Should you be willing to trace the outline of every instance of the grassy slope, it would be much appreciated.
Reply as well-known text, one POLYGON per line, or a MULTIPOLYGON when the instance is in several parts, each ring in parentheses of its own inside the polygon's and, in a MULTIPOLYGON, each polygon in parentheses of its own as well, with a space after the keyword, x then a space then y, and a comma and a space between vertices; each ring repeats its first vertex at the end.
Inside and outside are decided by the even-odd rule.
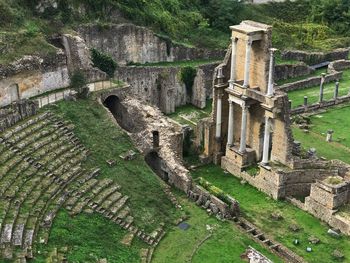
POLYGON ((269 197, 248 184, 242 185, 239 179, 229 174, 226 174, 219 166, 209 165, 198 169, 193 174, 193 178, 202 177, 236 198, 240 202, 242 214, 255 224, 267 234, 305 258, 309 262, 334 262, 334 258, 331 255, 334 249, 339 249, 345 254, 346 260, 350 260, 350 237, 343 237, 339 239, 335 239, 327 234, 328 227, 324 224, 314 217, 286 202, 273 200, 269 197), (284 219, 280 221, 275 221, 270 218, 271 212, 279 212, 283 215, 284 219), (320 244, 316 245, 309 244, 308 239, 312 234, 321 240, 320 244), (303 229, 296 233, 287 228, 292 224, 298 225, 303 229), (314 251, 310 253, 306 252, 306 246, 311 246, 314 251), (294 245, 293 242, 296 238, 300 240, 300 245, 294 245))
POLYGON ((289 78, 285 80, 281 80, 277 81, 277 85, 281 85, 294 82, 301 80, 303 80, 307 78, 317 76, 321 76, 322 73, 326 73, 327 71, 327 69, 325 68, 321 68, 312 73, 308 75, 299 77, 289 78))
POLYGON ((294 138, 302 143, 303 147, 307 149, 312 147, 317 149, 318 155, 329 159, 338 159, 348 163, 350 163, 350 136, 348 132, 349 131, 350 105, 349 104, 326 110, 326 112, 311 116, 311 128, 309 133, 305 133, 297 127, 293 127, 293 132, 294 138), (331 129, 334 130, 333 138, 334 142, 326 143, 325 139, 327 130, 331 129))
POLYGON ((75 102, 63 101, 59 103, 57 108, 51 108, 57 113, 65 118, 75 124, 74 132, 91 153, 88 159, 84 164, 84 167, 89 168, 99 167, 101 170, 101 174, 99 178, 110 178, 116 181, 122 187, 121 192, 130 197, 129 203, 136 225, 147 230, 154 230, 160 222, 172 222, 177 215, 175 209, 162 191, 161 182, 146 164, 141 154, 137 154, 137 159, 130 161, 125 161, 119 158, 120 154, 131 149, 137 152, 127 134, 113 123, 108 116, 106 111, 101 105, 94 101, 88 100, 75 102), (117 165, 113 167, 109 167, 105 160, 116 159, 117 165))
MULTIPOLYGON (((288 92, 288 96, 290 100, 292 100, 292 108, 302 105, 303 103, 304 96, 308 96, 308 103, 310 104, 315 103, 319 101, 319 92, 320 88, 319 86, 315 86, 309 88, 298 90, 288 92)), ((350 70, 345 70, 343 74, 343 78, 340 81, 339 92, 339 96, 343 96, 348 94, 350 85, 350 70)), ((324 85, 324 100, 329 100, 333 98, 335 83, 336 82, 332 82, 324 85)))
POLYGON ((114 223, 104 218, 98 214, 89 215, 85 214, 80 214, 72 219, 66 211, 61 211, 55 219, 51 233, 48 245, 43 245, 37 249, 41 251, 40 255, 36 258, 35 262, 40 263, 45 263, 47 255, 55 248, 61 249, 64 247, 68 247, 68 256, 67 258, 69 262, 97 262, 97 259, 101 259, 106 258, 110 262, 127 263, 136 262, 140 262, 140 257, 139 253, 141 248, 146 246, 140 241, 136 237, 133 241, 132 246, 128 247, 120 243, 127 232, 114 223))
POLYGON ((186 212, 190 217, 186 222, 190 224, 190 228, 184 231, 177 227, 172 228, 158 246, 154 254, 154 258, 152 262, 156 263, 171 262, 177 263, 189 262, 192 254, 195 248, 209 233, 207 229, 207 225, 213 228, 213 235, 201 245, 199 249, 195 253, 191 262, 195 263, 210 262, 222 263, 237 262, 245 262, 239 258, 245 251, 249 245, 257 249, 275 262, 281 262, 281 260, 266 249, 252 240, 230 223, 218 221, 215 217, 210 216, 203 210, 187 200, 187 198, 179 195, 178 197, 186 212))

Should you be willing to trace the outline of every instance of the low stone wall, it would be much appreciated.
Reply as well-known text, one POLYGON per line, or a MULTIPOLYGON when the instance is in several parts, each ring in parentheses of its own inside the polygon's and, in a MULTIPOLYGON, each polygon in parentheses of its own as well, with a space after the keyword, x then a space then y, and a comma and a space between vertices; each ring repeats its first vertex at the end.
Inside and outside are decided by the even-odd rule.
POLYGON ((332 61, 328 66, 328 72, 341 71, 350 68, 350 60, 347 60, 344 59, 340 60, 332 61))
MULTIPOLYGON (((321 81, 321 76, 314 76, 316 77, 311 77, 306 79, 290 83, 289 83, 276 87, 276 89, 286 92, 303 89, 311 87, 318 85, 320 85, 321 81)), ((325 76, 325 83, 328 83, 336 81, 342 79, 343 72, 333 72, 325 76)))
POLYGON ((170 39, 162 38, 158 36, 152 31, 144 27, 137 26, 133 24, 118 24, 101 28, 101 26, 96 25, 80 26, 78 29, 79 34, 83 37, 90 48, 94 48, 107 53, 112 56, 119 65, 125 65, 131 62, 138 63, 148 63, 166 61, 193 60, 200 59, 223 58, 226 52, 222 50, 212 50, 193 48, 173 44, 170 39))
POLYGON ((190 199, 198 205, 206 209, 210 209, 213 214, 218 214, 224 218, 232 218, 240 214, 240 207, 238 201, 231 197, 229 197, 230 203, 228 204, 215 196, 211 194, 202 187, 198 185, 194 184, 191 190, 189 190, 187 194, 190 199))
POLYGON ((343 48, 328 52, 309 52, 297 50, 282 51, 282 58, 288 60, 295 60, 302 61, 309 65, 313 65, 324 62, 338 60, 343 59, 347 59, 349 55, 349 49, 347 48, 343 48))
POLYGON ((274 75, 274 79, 275 81, 284 80, 297 77, 304 76, 308 75, 314 72, 315 70, 304 63, 300 62, 302 63, 294 64, 283 64, 277 65, 275 66, 274 75))
POLYGON ((36 114, 38 109, 39 108, 37 103, 32 101, 24 100, 22 100, 14 103, 6 107, 0 109, 0 132, 2 132, 6 129, 12 126, 21 120, 27 117, 32 116, 36 114))
POLYGON ((338 99, 333 99, 328 101, 324 101, 321 103, 316 103, 305 106, 300 106, 296 108, 291 109, 291 115, 295 115, 299 114, 312 112, 317 111, 322 109, 326 109, 334 106, 340 104, 346 103, 350 101, 350 95, 345 95, 347 96, 343 96, 336 98, 338 99))
POLYGON ((130 94, 136 98, 156 106, 160 108, 162 112, 167 113, 175 112, 176 107, 190 103, 200 108, 204 108, 206 105, 206 100, 211 97, 212 85, 212 77, 217 63, 200 66, 197 69, 197 74, 194 80, 194 83, 191 96, 186 89, 185 84, 180 79, 180 75, 181 67, 118 67, 115 73, 116 78, 130 84, 130 94))

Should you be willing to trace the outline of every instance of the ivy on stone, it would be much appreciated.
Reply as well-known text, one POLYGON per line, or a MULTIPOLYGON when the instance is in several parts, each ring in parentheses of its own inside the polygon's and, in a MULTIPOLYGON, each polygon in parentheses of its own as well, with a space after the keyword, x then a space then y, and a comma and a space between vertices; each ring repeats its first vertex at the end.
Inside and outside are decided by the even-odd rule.
POLYGON ((191 66, 187 66, 182 68, 181 69, 180 74, 180 78, 181 80, 185 85, 187 93, 191 98, 193 90, 192 89, 194 84, 194 80, 196 76, 197 72, 196 68, 195 68, 191 66))
POLYGON ((92 61, 94 66, 98 68, 108 74, 108 75, 111 79, 114 75, 114 73, 118 65, 117 64, 112 57, 99 51, 95 49, 91 49, 92 61))

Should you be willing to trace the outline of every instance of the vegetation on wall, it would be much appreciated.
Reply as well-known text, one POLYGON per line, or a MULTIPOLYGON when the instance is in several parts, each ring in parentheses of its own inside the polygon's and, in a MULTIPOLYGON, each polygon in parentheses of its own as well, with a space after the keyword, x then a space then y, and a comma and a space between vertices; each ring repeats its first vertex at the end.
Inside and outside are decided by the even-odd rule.
POLYGON ((187 93, 191 98, 193 91, 194 80, 196 76, 197 72, 196 68, 191 66, 184 66, 186 67, 182 67, 180 73, 180 78, 181 80, 185 85, 187 93))
POLYGON ((117 67, 117 64, 112 57, 107 54, 102 53, 95 49, 91 49, 91 53, 93 65, 94 66, 98 68, 108 74, 109 77, 112 78, 117 67))

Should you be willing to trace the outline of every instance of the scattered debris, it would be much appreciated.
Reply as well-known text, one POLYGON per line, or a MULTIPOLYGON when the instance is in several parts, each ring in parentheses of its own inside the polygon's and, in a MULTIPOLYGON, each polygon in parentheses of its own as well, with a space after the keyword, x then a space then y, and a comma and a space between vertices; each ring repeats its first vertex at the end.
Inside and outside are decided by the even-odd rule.
POLYGON ((345 256, 344 255, 340 250, 336 249, 335 249, 332 254, 333 257, 337 259, 344 259, 345 256))
POLYGON ((329 229, 327 232, 328 234, 334 237, 339 237, 340 235, 338 232, 332 229, 329 229))
POLYGON ((311 247, 307 247, 306 250, 308 252, 312 252, 312 248, 311 247))
POLYGON ((276 221, 280 221, 284 219, 281 213, 277 212, 273 212, 272 214, 271 212, 271 218, 276 221))
POLYGON ((120 155, 120 158, 126 161, 134 160, 136 157, 136 153, 132 150, 131 150, 127 151, 127 152, 120 155))
POLYGON ((116 160, 110 159, 111 160, 107 160, 106 163, 111 167, 115 166, 116 164, 116 160))
POLYGON ((319 239, 316 237, 312 235, 312 236, 309 237, 308 240, 311 244, 316 244, 320 243, 320 239, 319 239))
POLYGON ((289 227, 290 230, 294 232, 296 232, 300 231, 300 227, 296 224, 291 224, 289 227))

